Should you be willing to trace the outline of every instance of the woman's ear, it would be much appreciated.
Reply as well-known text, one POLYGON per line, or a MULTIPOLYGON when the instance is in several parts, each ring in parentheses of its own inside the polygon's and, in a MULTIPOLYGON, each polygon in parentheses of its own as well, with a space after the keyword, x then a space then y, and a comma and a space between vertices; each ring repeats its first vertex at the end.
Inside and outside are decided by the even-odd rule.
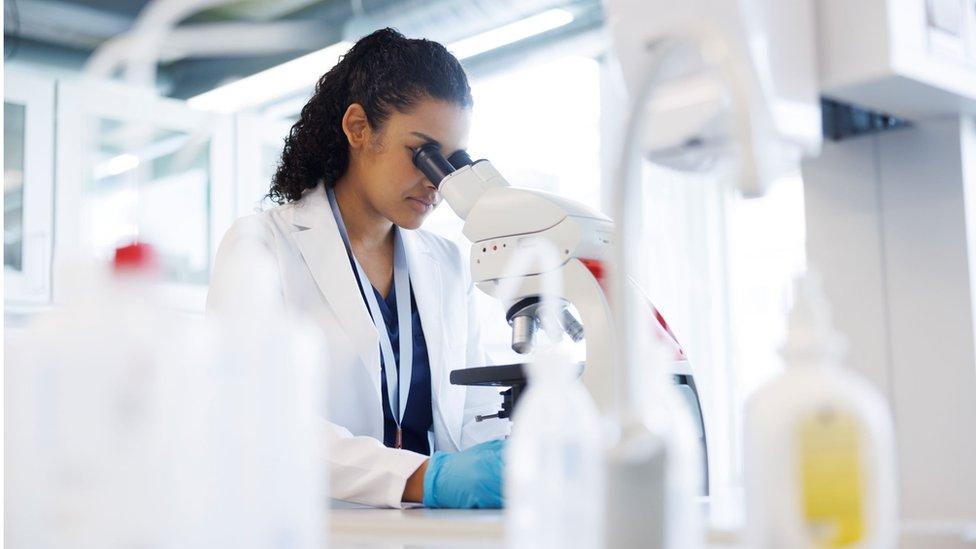
POLYGON ((346 110, 342 119, 342 129, 346 136, 351 148, 359 148, 368 143, 370 136, 370 128, 365 111, 361 105, 357 103, 352 103, 346 110))

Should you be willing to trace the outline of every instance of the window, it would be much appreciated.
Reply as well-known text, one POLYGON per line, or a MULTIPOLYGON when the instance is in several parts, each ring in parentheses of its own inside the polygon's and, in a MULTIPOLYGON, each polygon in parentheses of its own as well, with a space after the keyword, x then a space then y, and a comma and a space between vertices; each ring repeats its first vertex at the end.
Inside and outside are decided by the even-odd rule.
POLYGON ((137 239, 153 244, 159 256, 163 279, 173 283, 207 285, 209 278, 209 259, 211 255, 211 238, 209 161, 210 141, 206 135, 197 135, 101 118, 98 122, 97 140, 91 172, 84 193, 92 247, 96 257, 109 261, 118 246, 137 239))
POLYGON ((25 106, 20 104, 4 102, 4 109, 4 267, 20 273, 23 269, 23 198, 25 122, 25 106))
MULTIPOLYGON (((155 246, 162 266, 163 292, 174 307, 191 311, 203 311, 210 271, 210 262, 220 238, 233 220, 235 200, 233 173, 233 126, 230 117, 195 111, 179 101, 157 97, 152 92, 116 84, 83 80, 58 83, 58 195, 57 244, 58 256, 67 261, 80 257, 108 261, 117 247, 137 239, 155 246)), ((70 287, 63 284, 55 272, 55 297, 59 301, 70 287)))
POLYGON ((4 124, 4 269, 6 310, 11 311, 10 305, 22 312, 46 306, 51 298, 51 270, 53 202, 54 80, 12 68, 7 68, 5 73, 4 124))

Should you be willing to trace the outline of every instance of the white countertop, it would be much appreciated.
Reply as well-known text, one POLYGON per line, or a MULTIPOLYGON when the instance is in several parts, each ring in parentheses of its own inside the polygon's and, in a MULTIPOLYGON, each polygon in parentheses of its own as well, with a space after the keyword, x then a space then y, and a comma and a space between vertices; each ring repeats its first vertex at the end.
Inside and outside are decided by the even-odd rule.
MULTIPOLYGON (((333 508, 330 513, 330 549, 352 549, 407 547, 418 549, 462 548, 495 549, 504 547, 504 516, 502 510, 467 510, 415 508, 405 509, 347 508, 333 508)), ((707 547, 727 549, 739 548, 738 537, 734 532, 711 530, 709 534, 707 547)))
POLYGON ((344 549, 348 548, 389 547, 408 546, 412 548, 500 548, 504 546, 504 527, 503 510, 468 510, 416 508, 408 509, 388 509, 360 508, 356 509, 332 509, 330 516, 330 548, 344 549))
MULTIPOLYGON (((504 512, 500 510, 469 510, 413 508, 405 509, 377 509, 332 500, 329 518, 329 549, 372 549, 379 548, 444 549, 448 548, 471 549, 504 549, 504 512)), ((964 521, 930 520, 919 521, 902 522, 899 545, 903 549, 927 549, 931 547, 976 549, 976 523, 964 521)), ((716 512, 715 502, 702 497, 703 512, 712 527, 706 534, 705 549, 746 549, 741 534, 742 520, 716 512)), ((727 511, 731 507, 718 505, 727 511)))

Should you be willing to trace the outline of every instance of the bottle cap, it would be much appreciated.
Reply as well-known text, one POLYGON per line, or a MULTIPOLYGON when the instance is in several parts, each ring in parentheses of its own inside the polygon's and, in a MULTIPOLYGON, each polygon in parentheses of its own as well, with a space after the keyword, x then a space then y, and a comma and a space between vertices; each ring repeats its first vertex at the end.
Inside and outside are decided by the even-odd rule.
POLYGON ((134 272, 151 273, 156 273, 159 269, 158 257, 155 250, 150 244, 142 242, 136 242, 116 248, 113 263, 113 271, 117 274, 125 272, 128 273, 134 272))

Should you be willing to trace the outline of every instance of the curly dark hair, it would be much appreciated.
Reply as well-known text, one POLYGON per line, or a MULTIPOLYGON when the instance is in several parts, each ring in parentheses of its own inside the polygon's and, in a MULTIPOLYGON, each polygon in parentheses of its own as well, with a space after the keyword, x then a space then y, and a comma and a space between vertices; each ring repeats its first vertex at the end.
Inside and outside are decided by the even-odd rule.
POLYGON ((313 188, 323 179, 327 185, 333 184, 347 171, 349 160, 349 143, 340 125, 348 106, 356 102, 364 108, 369 125, 378 132, 394 110, 405 113, 420 100, 426 97, 447 101, 465 107, 472 106, 471 90, 464 71, 458 60, 441 44, 424 39, 408 39, 394 29, 384 28, 363 37, 342 57, 338 63, 318 80, 313 96, 303 108, 299 119, 291 128, 285 140, 283 151, 267 197, 279 204, 299 200, 305 190, 313 188))

